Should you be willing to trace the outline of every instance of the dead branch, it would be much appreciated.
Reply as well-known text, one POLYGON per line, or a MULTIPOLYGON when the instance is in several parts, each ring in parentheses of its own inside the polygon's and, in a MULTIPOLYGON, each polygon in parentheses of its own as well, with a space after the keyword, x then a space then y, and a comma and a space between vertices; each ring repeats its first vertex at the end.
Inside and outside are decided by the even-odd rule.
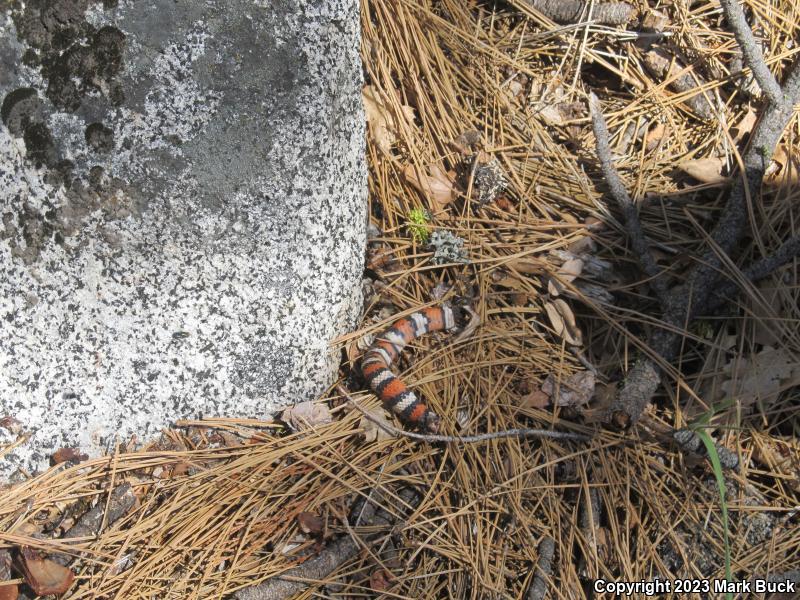
MULTIPOLYGON (((749 581, 754 588, 756 580, 763 580, 773 584, 776 583, 792 582, 796 587, 800 586, 800 569, 797 569, 769 575, 763 574, 758 576, 750 577, 749 581)), ((745 596, 744 594, 736 595, 736 600, 742 600, 745 596)), ((782 597, 780 593, 772 596, 776 598, 782 597)), ((747 594, 748 598, 751 594, 747 594)))
POLYGON ((580 22, 581 19, 587 19, 599 24, 616 25, 623 25, 633 19, 635 12, 634 7, 625 2, 610 2, 592 4, 590 18, 586 2, 582 0, 525 0, 530 6, 555 22, 563 24, 580 22))
POLYGON ((552 573, 552 563, 555 547, 555 543, 552 537, 546 536, 540 543, 538 547, 539 557, 535 569, 534 577, 528 591, 526 600, 543 600, 547 594, 548 582, 552 573))
POLYGON ((780 573, 771 575, 763 578, 770 582, 776 582, 791 581, 800 587, 800 569, 796 569, 787 571, 780 573))
POLYGON ((703 91, 697 88, 704 85, 705 81, 697 73, 685 72, 685 68, 679 61, 664 50, 659 48, 653 48, 644 55, 644 65, 655 77, 662 79, 672 79, 668 86, 673 90, 682 94, 694 93, 682 101, 693 110, 696 115, 705 120, 713 118, 714 114, 713 106, 703 91))
MULTIPOLYGON (((98 536, 105 515, 105 526, 109 526, 127 514, 136 503, 137 500, 129 483, 123 483, 112 490, 110 499, 107 504, 103 498, 99 499, 96 506, 88 511, 63 535, 61 539, 69 539, 98 536)), ((50 555, 51 560, 63 566, 67 566, 73 560, 73 556, 60 553, 50 555)))
POLYGON ((737 0, 720 0, 727 21, 732 30, 744 57, 744 60, 750 68, 761 89, 766 95, 772 104, 780 104, 782 100, 782 89, 766 64, 760 45, 755 38, 751 29, 746 20, 743 9, 737 0))
MULTIPOLYGON (((317 556, 296 567, 257 585, 240 590, 233 596, 238 600, 285 600, 328 578, 336 569, 357 555, 363 544, 352 535, 345 535, 328 546, 317 556)), ((378 506, 383 497, 380 493, 372 493, 361 506, 357 506, 353 513, 356 517, 354 525, 376 526, 393 527, 397 520, 395 516, 378 506)), ((412 488, 406 488, 401 491, 402 500, 414 505, 413 497, 421 498, 412 488)))
POLYGON ((589 441, 591 437, 580 434, 538 429, 516 428, 489 433, 466 436, 452 436, 436 434, 423 434, 405 431, 391 425, 376 418, 365 410, 354 400, 343 386, 338 385, 336 389, 353 406, 366 418, 385 431, 396 437, 405 437, 429 443, 443 442, 448 443, 475 443, 504 438, 522 438, 533 437, 581 441, 589 441))
MULTIPOLYGON (((700 437, 694 431, 687 429, 678 429, 673 434, 673 438, 683 452, 704 458, 708 458, 708 452, 700 437)), ((715 446, 720 463, 723 468, 729 470, 734 470, 738 468, 739 464, 739 458, 737 454, 715 442, 715 446)))
POLYGON ((237 600, 277 600, 289 598, 303 591, 315 583, 325 579, 338 567, 352 558, 358 553, 359 545, 349 536, 345 536, 332 543, 317 556, 277 577, 272 578, 261 584, 241 590, 234 595, 237 600))
MULTIPOLYGON (((742 272, 743 279, 752 284, 766 278, 779 268, 800 255, 800 235, 795 235, 781 245, 774 253, 755 262, 742 272)), ((734 282, 730 281, 722 284, 714 290, 705 311, 712 312, 735 297, 739 290, 739 286, 734 282)))
MULTIPOLYGON (((720 218, 711 235, 712 243, 688 274, 686 282, 670 289, 661 314, 666 327, 655 330, 648 338, 648 346, 667 363, 675 358, 682 339, 681 333, 699 313, 707 309, 724 275, 722 253, 730 255, 741 241, 747 222, 749 201, 756 196, 775 147, 793 114, 794 107, 800 100, 800 59, 797 59, 781 88, 778 102, 769 102, 752 134, 749 144, 742 157, 744 169, 734 184, 720 218)), ((643 357, 634 364, 620 392, 612 403, 609 413, 610 422, 620 428, 628 428, 640 418, 661 382, 661 371, 653 358, 643 357)), ((786 261, 799 246, 791 240, 782 246, 779 259, 786 261)), ((745 54, 746 61, 759 60, 760 54, 752 52, 745 54)), ((769 263, 757 263, 761 272, 776 263, 778 259, 769 263)), ((725 14, 729 22, 736 23, 735 17, 725 14)), ((602 139, 597 145, 602 148, 602 139)))
POLYGON ((601 169, 612 196, 616 201, 623 215, 632 246, 642 269, 651 278, 650 283, 659 298, 665 302, 668 289, 647 241, 639 217, 638 210, 629 195, 618 173, 613 165, 608 130, 599 105, 599 99, 591 92, 589 99, 589 106, 596 143, 596 151, 601 169))

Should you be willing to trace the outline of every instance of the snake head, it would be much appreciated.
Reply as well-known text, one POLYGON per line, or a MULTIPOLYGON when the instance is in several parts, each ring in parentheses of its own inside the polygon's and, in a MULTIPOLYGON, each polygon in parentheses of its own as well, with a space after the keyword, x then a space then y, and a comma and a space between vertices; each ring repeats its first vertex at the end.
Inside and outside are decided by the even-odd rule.
POLYGON ((428 410, 424 416, 423 425, 424 430, 429 433, 435 434, 439 432, 440 424, 440 417, 433 412, 428 410))

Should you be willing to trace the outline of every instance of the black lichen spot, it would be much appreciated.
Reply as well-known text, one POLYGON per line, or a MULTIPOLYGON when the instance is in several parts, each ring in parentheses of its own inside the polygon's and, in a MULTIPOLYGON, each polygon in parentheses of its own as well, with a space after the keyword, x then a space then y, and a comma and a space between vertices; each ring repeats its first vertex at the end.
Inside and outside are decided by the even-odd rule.
POLYGON ((118 74, 122 66, 122 60, 125 43, 125 35, 117 28, 110 26, 102 27, 94 36, 91 48, 97 62, 97 74, 107 80, 109 80, 118 74))
POLYGON ((120 104, 120 97, 125 98, 115 77, 121 71, 125 37, 116 27, 106 26, 94 33, 90 46, 74 43, 61 54, 52 53, 43 60, 43 73, 48 81, 47 96, 58 107, 69 112, 77 110, 88 91, 93 90, 110 93, 113 104, 120 104))
POLYGON ((40 3, 40 19, 43 26, 52 36, 59 34, 65 37, 71 36, 73 38, 78 36, 85 22, 85 13, 88 7, 88 0, 51 0, 40 3))
POLYGON ((22 87, 9 92, 3 100, 3 104, 0 113, 4 123, 13 136, 20 137, 25 141, 26 157, 35 164, 37 168, 43 165, 57 169, 55 176, 62 177, 71 171, 72 163, 69 163, 68 168, 57 168, 67 166, 60 162, 54 139, 46 123, 47 115, 44 105, 35 89, 27 87, 22 87))
POLYGON ((114 147, 114 138, 113 131, 101 123, 92 123, 85 129, 85 139, 90 148, 97 152, 104 153, 110 152, 114 147))
POLYGON ((94 69, 94 59, 89 47, 77 45, 70 48, 62 54, 47 61, 45 73, 48 80, 47 97, 58 107, 69 112, 73 112, 79 108, 85 91, 86 78, 94 69))
MULTIPOLYGON (((125 35, 117 28, 109 26, 97 30, 84 18, 90 0, 46 0, 30 2, 14 11, 13 18, 21 41, 25 41, 31 48, 25 54, 24 62, 32 66, 41 65, 43 75, 47 82, 47 96, 57 107, 71 112, 77 110, 89 89, 112 89, 113 79, 121 69, 125 35), (91 40, 88 45, 80 41, 85 39, 91 40)), ((115 99, 119 101, 119 90, 115 90, 115 99)))
POLYGON ((109 84, 108 97, 110 103, 114 106, 120 106, 124 103, 125 97, 122 85, 119 82, 115 81, 109 84))
POLYGON ((24 130, 23 137, 27 151, 27 158, 31 160, 39 169, 42 165, 53 166, 57 164, 57 155, 53 138, 48 128, 42 123, 30 123, 24 130))
POLYGON ((60 57, 56 57, 55 61, 48 59, 44 70, 47 83, 46 96, 58 107, 70 111, 76 110, 80 105, 80 97, 77 86, 77 82, 72 80, 70 71, 66 67, 71 56, 76 52, 72 50, 60 57))
POLYGON ((20 39, 25 40, 31 47, 43 49, 49 48, 51 37, 44 25, 41 19, 41 15, 37 7, 33 6, 26 6, 24 10, 13 13, 13 20, 20 39))
POLYGON ((103 167, 95 165, 91 168, 89 172, 89 183, 92 189, 96 191, 100 191, 104 190, 106 186, 106 182, 105 171, 103 167))
POLYGON ((55 164, 54 169, 57 175, 67 184, 72 177, 75 166, 72 160, 66 159, 62 159, 55 164))
POLYGON ((33 49, 29 47, 23 55, 21 60, 23 64, 29 67, 37 67, 40 63, 40 58, 37 52, 33 49))
POLYGON ((8 219, 3 218, 4 230, 4 236, 8 241, 12 256, 22 259, 26 264, 31 264, 36 260, 43 245, 53 234, 55 229, 52 223, 47 220, 45 216, 32 207, 24 204, 17 214, 8 219))
POLYGON ((4 98, 0 112, 3 122, 13 135, 20 137, 24 134, 25 127, 31 123, 43 121, 43 107, 36 90, 29 87, 22 87, 9 92, 4 98))

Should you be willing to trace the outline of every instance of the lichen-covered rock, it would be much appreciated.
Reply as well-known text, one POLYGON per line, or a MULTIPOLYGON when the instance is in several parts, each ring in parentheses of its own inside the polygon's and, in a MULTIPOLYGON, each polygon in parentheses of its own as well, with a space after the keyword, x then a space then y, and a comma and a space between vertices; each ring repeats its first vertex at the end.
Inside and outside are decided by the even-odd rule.
POLYGON ((0 445, 17 439, 1 419, 15 419, 32 438, 0 461, 0 479, 18 467, 42 467, 51 450, 72 445, 95 453, 135 434, 142 439, 175 419, 210 415, 265 416, 283 404, 314 398, 331 381, 337 362, 329 342, 352 325, 360 307, 360 280, 365 239, 366 182, 357 0, 210 0, 202 2, 54 0, 11 4, 0 15, 0 445))

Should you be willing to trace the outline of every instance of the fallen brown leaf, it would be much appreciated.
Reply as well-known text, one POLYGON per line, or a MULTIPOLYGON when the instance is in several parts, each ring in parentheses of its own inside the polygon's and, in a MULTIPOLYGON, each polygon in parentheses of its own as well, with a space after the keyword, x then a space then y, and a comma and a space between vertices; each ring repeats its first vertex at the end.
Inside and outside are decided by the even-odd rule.
POLYGON ((577 325, 573 312, 567 303, 559 297, 550 302, 545 303, 545 310, 556 334, 563 338, 568 344, 576 346, 582 345, 582 334, 577 325))
POLYGON ((14 435, 18 435, 22 431, 23 427, 21 422, 15 418, 11 416, 6 416, 1 418, 0 419, 0 428, 4 428, 14 435))
POLYGON ((51 460, 52 464, 55 465, 70 461, 75 462, 81 462, 88 459, 88 455, 80 452, 79 448, 62 448, 52 453, 51 460))
POLYGON ((242 439, 238 436, 226 431, 220 430, 214 432, 212 441, 226 447, 237 447, 243 445, 242 439))
MULTIPOLYGON (((366 442, 382 441, 394 438, 395 436, 366 417, 362 415, 359 426, 363 430, 363 434, 366 442)), ((384 410, 379 408, 379 409, 368 411, 370 416, 381 423, 391 426, 391 422, 388 419, 384 410)))
MULTIPOLYGON (((369 124, 371 138, 374 143, 384 155, 391 156, 391 149, 396 140, 400 122, 382 100, 373 86, 365 86, 362 91, 366 119, 369 124)), ((413 107, 402 105, 400 118, 413 125, 414 113, 413 107)))
POLYGON ((688 160, 678 164, 678 168, 695 179, 703 183, 710 184, 717 184, 726 182, 728 178, 721 174, 725 166, 725 159, 718 157, 709 157, 705 158, 688 160))
POLYGON ((785 475, 784 479, 793 490, 800 491, 800 440, 790 437, 784 438, 768 437, 754 439, 755 444, 753 458, 757 463, 769 469, 772 473, 785 475))
POLYGON ((456 137, 450 144, 451 147, 465 156, 471 154, 474 148, 480 146, 481 142, 481 135, 479 131, 475 130, 467 130, 456 137))
POLYGON ((778 348, 766 347, 758 353, 745 357, 737 357, 730 361, 723 370, 728 376, 728 380, 722 383, 720 387, 727 397, 734 397, 743 407, 747 407, 759 401, 767 403, 775 399, 780 392, 788 387, 800 383, 800 363, 788 351, 778 348))
POLYGON ((324 528, 324 521, 317 515, 310 512, 302 512, 297 515, 297 521, 301 531, 306 534, 315 535, 315 536, 321 534, 324 528))
POLYGON ((648 9, 642 19, 642 28, 660 32, 664 30, 670 22, 668 16, 663 12, 653 9, 648 9))
POLYGON ((443 211, 455 198, 455 191, 453 181, 447 173, 440 167, 434 164, 424 168, 418 168, 413 165, 409 165, 404 169, 404 174, 409 183, 428 198, 432 203, 431 207, 435 213, 443 211))
POLYGON ((548 282, 548 291, 554 297, 559 295, 564 289, 564 283, 570 283, 576 279, 582 272, 584 263, 581 259, 576 258, 565 261, 559 268, 556 273, 557 277, 550 278, 548 282))
POLYGON ((542 391, 554 399, 558 406, 567 407, 565 406, 580 407, 589 402, 593 395, 595 390, 596 380, 594 374, 590 371, 586 370, 577 372, 560 381, 560 385, 556 378, 551 373, 542 385, 542 391))
POLYGON ((188 474, 190 467, 190 463, 186 461, 182 460, 176 463, 172 469, 171 475, 174 477, 184 476, 188 474))
POLYGON ((370 574, 370 587, 372 590, 382 592, 388 590, 391 584, 392 579, 392 575, 383 568, 378 568, 370 574))
POLYGON ((750 107, 748 107, 747 111, 740 121, 734 128, 736 132, 735 134, 734 141, 739 142, 747 135, 751 132, 757 121, 758 117, 757 113, 750 107))
POLYGON ((305 401, 288 408, 283 411, 281 418, 293 431, 300 431, 318 426, 327 424, 332 422, 332 416, 327 406, 323 403, 319 403, 312 401, 305 401))
POLYGON ((19 596, 19 589, 17 584, 8 584, 4 585, 0 584, 0 600, 17 600, 19 596))
POLYGON ((510 212, 514 207, 511 201, 504 195, 499 195, 495 200, 495 206, 503 211, 510 212))
POLYGON ((539 388, 534 390, 527 394, 521 397, 519 403, 522 408, 543 408, 547 406, 551 403, 550 395, 546 393, 539 388))
POLYGON ((42 559, 35 550, 25 547, 21 552, 21 562, 26 581, 37 595, 63 594, 70 586, 74 579, 74 573, 68 568, 48 559, 42 559))
POLYGON ((775 186, 784 186, 797 184, 800 179, 800 160, 796 155, 792 153, 791 148, 787 148, 785 144, 779 144, 776 148, 773 154, 771 163, 766 172, 764 180, 770 185, 775 186))
POLYGON ((644 137, 644 144, 646 152, 651 152, 655 150, 664 137, 666 131, 666 127, 664 123, 657 123, 653 128, 649 129, 644 137))
POLYGON ((543 264, 542 262, 530 259, 518 258, 509 261, 505 264, 509 267, 522 274, 541 274, 544 270, 543 264))
POLYGON ((512 274, 502 271, 494 271, 492 274, 492 283, 497 286, 502 287, 522 293, 529 293, 532 291, 529 284, 528 285, 520 279, 512 274))

